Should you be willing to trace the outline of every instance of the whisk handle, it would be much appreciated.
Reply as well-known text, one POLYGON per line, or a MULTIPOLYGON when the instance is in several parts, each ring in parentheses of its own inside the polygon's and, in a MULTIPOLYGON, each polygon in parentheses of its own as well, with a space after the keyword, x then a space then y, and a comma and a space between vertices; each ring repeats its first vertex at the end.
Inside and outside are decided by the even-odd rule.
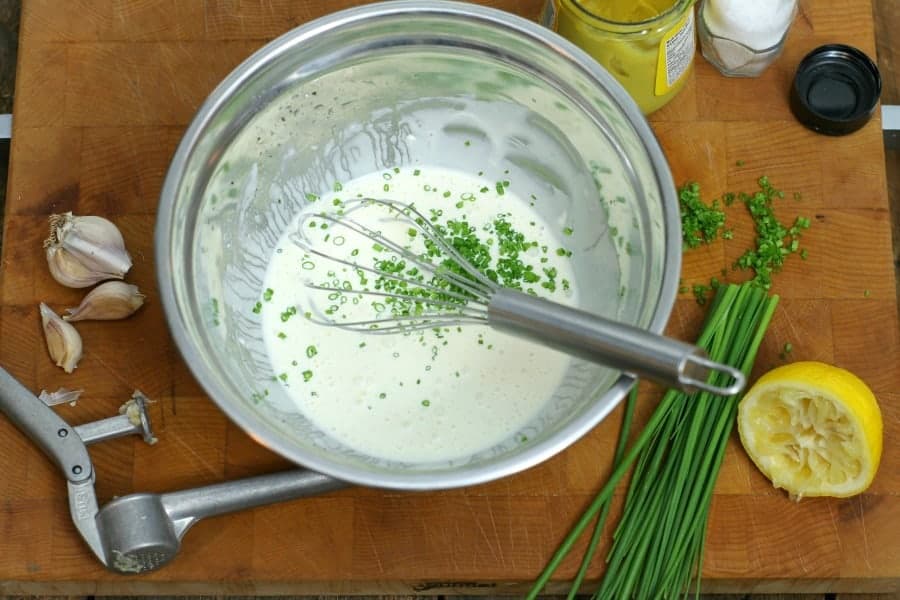
POLYGON ((730 397, 740 392, 747 381, 740 370, 709 360, 702 349, 687 343, 655 334, 639 328, 514 290, 501 289, 494 293, 488 306, 488 322, 493 328, 529 339, 583 359, 637 374, 663 384, 690 392, 700 390, 730 397), (722 386, 709 383, 709 378, 715 371, 729 375, 730 382, 722 386))

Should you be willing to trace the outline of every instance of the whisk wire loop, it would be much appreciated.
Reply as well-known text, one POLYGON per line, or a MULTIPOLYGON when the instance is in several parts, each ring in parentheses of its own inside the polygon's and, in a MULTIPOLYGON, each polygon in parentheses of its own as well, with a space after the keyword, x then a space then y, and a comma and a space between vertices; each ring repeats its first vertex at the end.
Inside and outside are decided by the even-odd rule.
MULTIPOLYGON (((487 308, 473 308, 467 304, 425 298, 421 296, 373 290, 347 290, 337 287, 307 284, 306 288, 320 291, 335 292, 351 295, 373 296, 408 301, 416 303, 426 304, 431 307, 442 308, 453 311, 452 316, 465 316, 487 320, 487 308)), ((463 301, 467 300, 466 296, 435 287, 417 283, 418 288, 431 289, 463 301)), ((408 315, 412 318, 417 315, 408 315)), ((341 326, 347 324, 342 322, 341 326)))
MULTIPOLYGON (((448 315, 433 318, 404 320, 399 318, 389 319, 374 319, 366 321, 342 322, 339 328, 362 333, 369 335, 387 335, 411 333, 417 331, 440 329, 459 326, 467 324, 485 324, 483 319, 465 316, 459 317, 448 315), (388 322, 392 324, 385 326, 381 326, 388 322)), ((334 326, 335 322, 313 318, 309 320, 316 325, 334 326)))
MULTIPOLYGON (((459 266, 476 282, 485 288, 479 292, 486 297, 498 288, 497 284, 492 281, 477 269, 450 244, 446 241, 444 237, 431 221, 415 208, 414 204, 404 205, 391 200, 381 199, 375 199, 375 203, 387 206, 405 216, 407 221, 415 224, 424 235, 455 263, 459 266), (410 218, 410 214, 415 215, 415 219, 410 218)), ((460 277, 455 273, 444 269, 439 275, 469 283, 466 279, 460 277)))
POLYGON ((414 262, 420 262, 434 275, 447 279, 463 288, 471 288, 472 294, 486 301, 492 292, 496 290, 498 286, 477 269, 451 245, 433 223, 412 204, 403 204, 392 200, 366 198, 351 203, 356 204, 351 210, 356 210, 365 206, 378 205, 388 208, 393 214, 395 220, 405 222, 414 227, 443 254, 462 269, 470 278, 466 278, 442 266, 424 260, 419 256, 385 238, 378 232, 368 231, 389 243, 392 250, 414 262))
POLYGON ((400 312, 374 319, 356 321, 310 318, 314 323, 374 334, 407 332, 466 323, 483 324, 487 322, 489 300, 497 286, 467 261, 426 217, 413 206, 384 199, 363 198, 346 201, 339 213, 309 213, 301 219, 291 239, 307 253, 350 268, 359 273, 367 273, 384 280, 396 281, 401 287, 390 291, 338 287, 308 282, 305 286, 311 290, 335 294, 388 298, 395 306, 398 301, 409 305, 400 312), (368 266, 319 248, 308 233, 320 229, 309 226, 314 219, 365 238, 387 250, 393 264, 402 264, 403 268, 396 272, 376 266, 368 266), (449 269, 444 263, 434 263, 427 254, 419 254, 352 218, 353 212, 372 206, 386 207, 390 219, 413 229, 438 250, 438 255, 458 266, 462 273, 449 269), (431 280, 413 279, 412 270, 429 275, 431 280), (405 289, 425 292, 421 295, 405 293, 405 289))
POLYGON ((364 266, 355 261, 349 261, 318 250, 307 236, 306 222, 313 218, 327 221, 367 238, 389 250, 402 259, 438 278, 445 280, 473 296, 465 300, 474 300, 486 303, 491 292, 495 291, 497 285, 475 269, 453 248, 424 216, 412 206, 399 205, 389 200, 364 198, 350 201, 345 204, 344 216, 365 206, 378 205, 385 206, 396 213, 396 218, 416 227, 418 231, 471 277, 466 278, 439 264, 435 264, 386 237, 379 231, 374 230, 352 219, 325 213, 317 215, 310 214, 301 219, 298 232, 291 238, 305 250, 321 257, 374 274, 398 281, 406 281, 421 287, 426 287, 419 282, 415 282, 379 269, 364 266), (415 214, 416 218, 411 218, 409 213, 415 214), (405 206, 401 210, 398 206, 405 206))

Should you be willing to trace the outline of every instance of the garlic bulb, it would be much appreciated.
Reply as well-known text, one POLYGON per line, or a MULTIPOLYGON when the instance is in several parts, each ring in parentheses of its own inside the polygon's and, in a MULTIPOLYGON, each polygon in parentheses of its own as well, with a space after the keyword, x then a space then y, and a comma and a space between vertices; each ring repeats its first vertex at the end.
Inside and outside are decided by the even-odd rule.
POLYGON ((73 326, 62 319, 45 304, 41 302, 40 311, 47 347, 51 357, 57 366, 61 367, 67 373, 71 373, 76 367, 82 356, 83 349, 81 337, 73 326))
POLYGON ((64 286, 78 288, 87 287, 109 279, 122 279, 133 264, 125 247, 123 238, 117 227, 107 219, 95 216, 76 216, 69 212, 64 214, 55 214, 50 216, 50 234, 44 243, 49 268, 52 276, 64 286))
POLYGON ((128 317, 140 308, 143 304, 145 296, 141 294, 137 286, 120 281, 108 281, 91 290, 83 299, 78 307, 65 309, 68 314, 63 317, 66 321, 94 320, 114 320, 128 317))

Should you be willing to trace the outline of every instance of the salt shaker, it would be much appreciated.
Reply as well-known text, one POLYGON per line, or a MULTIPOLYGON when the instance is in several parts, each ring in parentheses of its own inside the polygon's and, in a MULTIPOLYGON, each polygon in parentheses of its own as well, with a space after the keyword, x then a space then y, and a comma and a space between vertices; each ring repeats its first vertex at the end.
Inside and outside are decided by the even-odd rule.
POLYGON ((797 0, 701 0, 698 12, 697 25, 703 56, 724 75, 734 77, 757 77, 778 57, 783 48, 787 33, 797 11, 797 0))

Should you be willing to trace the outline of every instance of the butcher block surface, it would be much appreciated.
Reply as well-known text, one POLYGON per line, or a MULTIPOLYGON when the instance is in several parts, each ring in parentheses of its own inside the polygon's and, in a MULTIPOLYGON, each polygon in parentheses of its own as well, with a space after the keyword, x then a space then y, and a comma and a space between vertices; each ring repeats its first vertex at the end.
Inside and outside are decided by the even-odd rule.
MULTIPOLYGON (((92 446, 100 502, 135 491, 167 491, 288 468, 290 464, 260 446, 227 419, 192 378, 168 335, 155 280, 152 239, 157 199, 168 162, 195 110, 220 79, 257 49, 291 27, 354 2, 314 0, 28 0, 23 5, 11 164, 0 273, 0 364, 35 392, 66 387, 86 390, 77 405, 58 409, 73 425, 113 415, 136 387, 155 401, 150 410, 160 442, 152 447, 133 437, 92 446), (82 292, 61 287, 49 276, 41 248, 49 214, 66 211, 107 216, 121 227, 135 263, 127 278, 148 294, 147 305, 129 321, 78 323, 86 352, 75 374, 65 375, 46 355, 37 307, 42 300, 58 310, 78 304, 82 292)), ((864 495, 849 499, 806 499, 796 504, 770 485, 745 456, 735 435, 729 447, 713 503, 703 573, 707 591, 900 591, 900 349, 882 140, 878 116, 858 133, 842 138, 823 137, 803 129, 788 111, 787 92, 796 65, 807 51, 823 43, 843 42, 875 55, 870 0, 803 0, 783 56, 759 79, 724 79, 698 55, 689 86, 651 120, 678 182, 698 180, 708 199, 728 191, 752 191, 763 173, 788 196, 776 209, 783 222, 808 215, 813 223, 803 239, 809 259, 791 258, 771 290, 783 298, 759 355, 756 374, 793 359, 821 360, 851 369, 871 386, 881 403, 885 424, 884 457, 876 480, 864 495), (787 342, 794 348, 786 358, 779 356, 787 342)), ((253 594, 343 592, 521 593, 537 574, 606 476, 620 417, 619 411, 558 457, 524 473, 487 485, 436 493, 403 493, 357 488, 201 522, 187 534, 180 556, 160 571, 139 577, 108 573, 88 551, 69 520, 63 477, 32 443, 0 417, 0 593, 230 593, 253 594)), ((705 282, 729 267, 754 240, 752 224, 740 205, 728 210, 735 239, 685 254, 684 283, 705 282)), ((672 316, 668 333, 689 340, 696 335, 705 309, 683 293, 672 316)), ((494 0, 488 4, 536 18, 542 0, 494 0)), ((660 395, 648 387, 643 390, 639 418, 645 420, 660 395)), ((569 559, 550 588, 563 589, 578 565, 569 559)))

